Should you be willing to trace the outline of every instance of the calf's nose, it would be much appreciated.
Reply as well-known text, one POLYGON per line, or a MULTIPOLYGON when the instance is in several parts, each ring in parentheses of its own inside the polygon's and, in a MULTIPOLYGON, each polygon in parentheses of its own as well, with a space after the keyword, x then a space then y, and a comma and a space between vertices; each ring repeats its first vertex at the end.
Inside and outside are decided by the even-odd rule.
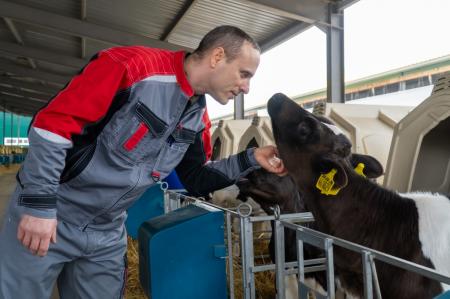
POLYGON ((281 106, 283 102, 287 98, 284 94, 280 93, 276 93, 269 99, 268 104, 268 111, 270 116, 273 117, 277 115, 281 108, 281 106))

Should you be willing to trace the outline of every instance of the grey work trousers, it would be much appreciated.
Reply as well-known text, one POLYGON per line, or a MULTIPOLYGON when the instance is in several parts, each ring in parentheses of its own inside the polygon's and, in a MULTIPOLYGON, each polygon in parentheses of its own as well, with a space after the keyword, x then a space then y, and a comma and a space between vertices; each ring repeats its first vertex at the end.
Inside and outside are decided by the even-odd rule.
POLYGON ((56 244, 51 243, 48 253, 44 258, 34 255, 20 243, 17 237, 17 230, 19 219, 12 213, 6 213, 3 225, 0 230, 0 299, 34 298, 39 299, 50 298, 55 282, 57 281, 59 294, 61 299, 83 298, 122 298, 124 293, 127 267, 126 258, 126 232, 124 226, 116 229, 107 231, 89 230, 83 231, 72 225, 58 220, 57 233, 57 240, 56 244))

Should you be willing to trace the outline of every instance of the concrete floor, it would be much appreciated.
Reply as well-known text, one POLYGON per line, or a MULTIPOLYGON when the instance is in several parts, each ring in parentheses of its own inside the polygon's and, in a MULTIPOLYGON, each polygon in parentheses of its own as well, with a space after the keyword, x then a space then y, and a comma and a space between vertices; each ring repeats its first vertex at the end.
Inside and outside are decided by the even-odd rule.
POLYGON ((0 165, 0 223, 4 222, 3 221, 3 217, 8 203, 9 198, 15 187, 16 182, 15 179, 15 175, 18 169, 18 165, 14 165, 9 168, 6 168, 0 165))
MULTIPOLYGON (((19 167, 18 165, 13 165, 9 168, 6 168, 0 165, 0 226, 3 222, 4 214, 6 210, 10 196, 14 190, 16 183, 15 176, 19 167)), ((59 299, 58 292, 57 294, 56 287, 51 298, 52 299, 59 299)))

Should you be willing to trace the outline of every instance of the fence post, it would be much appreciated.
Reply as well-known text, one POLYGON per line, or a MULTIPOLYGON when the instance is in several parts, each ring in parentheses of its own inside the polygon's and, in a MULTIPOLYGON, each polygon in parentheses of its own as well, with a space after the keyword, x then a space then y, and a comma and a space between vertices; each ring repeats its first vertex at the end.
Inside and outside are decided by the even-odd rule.
POLYGON ((333 299, 335 298, 335 294, 334 267, 333 246, 333 240, 327 237, 324 241, 324 246, 326 257, 327 279, 327 288, 328 298, 333 299))
POLYGON ((367 299, 372 299, 373 297, 372 273, 372 271, 370 263, 370 255, 371 255, 369 251, 364 250, 362 253, 362 264, 363 268, 364 288, 364 298, 367 299))
POLYGON ((234 264, 233 256, 232 241, 233 243, 232 236, 232 229, 231 214, 227 210, 226 215, 226 220, 227 242, 228 254, 229 284, 229 293, 230 291, 229 297, 230 299, 234 299, 234 275, 233 262, 234 264))
POLYGON ((298 273, 298 278, 297 276, 298 284, 298 298, 308 298, 308 292, 303 286, 305 277, 304 260, 303 242, 301 238, 301 233, 298 229, 296 232, 297 247, 297 251, 298 273))
POLYGON ((274 231, 275 235, 275 255, 276 263, 275 261, 276 271, 276 285, 277 299, 285 299, 285 262, 284 239, 284 227, 281 222, 279 219, 275 219, 274 231))
POLYGON ((382 299, 381 291, 378 278, 376 267, 372 253, 369 257, 372 273, 373 280, 375 292, 377 299, 382 299))
POLYGON ((244 299, 255 299, 255 292, 254 281, 253 277, 254 275, 252 271, 254 265, 253 250, 253 228, 249 218, 241 216, 240 220, 241 226, 241 253, 243 277, 242 278, 243 282, 244 294, 244 299))

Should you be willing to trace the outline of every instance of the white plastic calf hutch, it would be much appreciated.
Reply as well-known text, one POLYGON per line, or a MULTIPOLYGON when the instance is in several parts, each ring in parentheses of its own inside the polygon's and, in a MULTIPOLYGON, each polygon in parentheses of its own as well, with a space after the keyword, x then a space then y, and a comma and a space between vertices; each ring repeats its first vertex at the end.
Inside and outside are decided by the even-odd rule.
MULTIPOLYGON (((386 168, 392 137, 395 125, 411 111, 413 107, 367 105, 357 104, 350 104, 327 103, 326 108, 325 116, 333 121, 351 141, 353 146, 353 151, 356 153, 370 155, 374 157, 386 168)), ((377 180, 382 183, 383 177, 381 177, 377 180)))
POLYGON ((251 124, 251 120, 221 120, 213 133, 211 138, 212 150, 212 160, 215 160, 227 157, 232 154, 238 153, 238 148, 240 140, 243 134, 251 124))
POLYGON ((405 192, 420 190, 444 193, 450 193, 450 72, 436 81, 434 88, 430 97, 423 102, 395 126, 391 149, 386 171, 385 186, 398 191, 405 192))
POLYGON ((259 147, 269 145, 274 145, 274 140, 272 130, 271 121, 269 117, 263 117, 255 116, 252 121, 251 124, 243 134, 238 147, 238 151, 242 151, 248 148, 253 147, 259 147))

